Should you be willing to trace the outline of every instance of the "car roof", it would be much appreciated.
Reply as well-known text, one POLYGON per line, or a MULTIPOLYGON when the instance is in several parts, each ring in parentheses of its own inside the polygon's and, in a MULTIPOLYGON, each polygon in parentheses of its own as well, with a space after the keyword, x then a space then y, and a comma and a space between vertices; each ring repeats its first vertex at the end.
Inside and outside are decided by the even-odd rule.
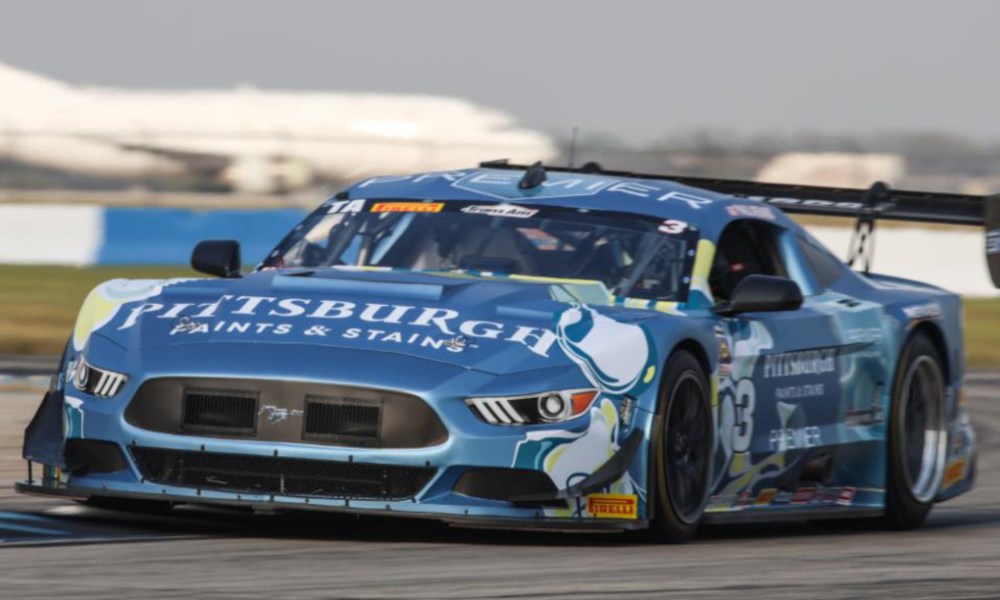
POLYGON ((794 230, 799 226, 778 209, 758 201, 730 196, 665 180, 593 173, 548 171, 544 182, 534 188, 524 189, 518 186, 526 170, 511 169, 473 168, 469 169, 376 177, 361 181, 345 190, 350 199, 388 199, 481 201, 485 203, 507 203, 529 206, 556 206, 581 209, 615 211, 662 219, 676 219, 695 225, 707 236, 714 237, 733 219, 752 218, 768 221, 794 230))

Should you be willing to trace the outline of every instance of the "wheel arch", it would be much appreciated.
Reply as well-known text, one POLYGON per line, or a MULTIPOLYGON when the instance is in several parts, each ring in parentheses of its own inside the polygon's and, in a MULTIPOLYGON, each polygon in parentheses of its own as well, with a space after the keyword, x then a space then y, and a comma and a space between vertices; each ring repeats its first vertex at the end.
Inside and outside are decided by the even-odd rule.
POLYGON ((944 332, 937 324, 932 321, 927 320, 911 324, 908 331, 900 348, 900 353, 910 342, 916 334, 923 334, 927 336, 939 354, 944 372, 945 382, 950 382, 952 377, 951 360, 947 343, 944 332))
POLYGON ((705 372, 706 377, 711 378, 712 370, 711 362, 707 352, 702 344, 698 341, 692 338, 686 338, 676 343, 666 357, 663 366, 664 370, 672 357, 679 351, 687 351, 694 355, 705 372))

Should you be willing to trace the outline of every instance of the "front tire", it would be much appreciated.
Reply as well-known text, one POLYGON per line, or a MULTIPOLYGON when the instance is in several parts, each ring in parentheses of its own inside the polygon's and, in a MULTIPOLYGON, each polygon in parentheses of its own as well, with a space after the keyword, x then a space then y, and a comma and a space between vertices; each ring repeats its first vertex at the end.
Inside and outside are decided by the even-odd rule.
POLYGON ((650 462, 653 472, 650 479, 655 485, 653 521, 650 526, 652 535, 658 540, 670 543, 681 543, 693 536, 701 521, 709 492, 714 435, 709 382, 700 363, 689 351, 678 351, 667 363, 656 416, 656 424, 650 462))
POLYGON ((940 353, 925 333, 917 332, 908 341, 901 355, 893 386, 888 437, 888 458, 884 523, 890 529, 907 530, 919 527, 926 520, 940 487, 945 467, 947 436, 946 426, 945 383, 940 353))

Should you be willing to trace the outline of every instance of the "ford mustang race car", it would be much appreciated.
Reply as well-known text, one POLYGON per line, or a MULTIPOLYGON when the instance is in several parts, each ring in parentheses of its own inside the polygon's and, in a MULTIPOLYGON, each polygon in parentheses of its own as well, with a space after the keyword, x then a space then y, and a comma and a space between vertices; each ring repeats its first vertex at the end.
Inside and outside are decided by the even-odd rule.
MULTIPOLYGON (((592 163, 577 169, 514 166, 498 160, 475 169, 367 179, 339 193, 310 214, 251 272, 243 273, 236 241, 202 241, 192 254, 193 267, 216 278, 108 281, 86 297, 59 368, 24 438, 28 477, 16 489, 124 508, 144 503, 226 505, 271 511, 302 509, 431 518, 463 526, 573 530, 648 530, 660 540, 684 541, 704 522, 863 518, 892 529, 914 528, 924 521, 933 504, 970 490, 975 476, 975 440, 963 402, 963 348, 960 298, 930 285, 851 269, 787 215, 796 212, 857 217, 855 260, 866 260, 875 219, 919 220, 1000 228, 992 198, 896 191, 878 183, 867 191, 610 172, 592 163)), ((988 258, 996 281, 997 235, 989 233, 988 258)))

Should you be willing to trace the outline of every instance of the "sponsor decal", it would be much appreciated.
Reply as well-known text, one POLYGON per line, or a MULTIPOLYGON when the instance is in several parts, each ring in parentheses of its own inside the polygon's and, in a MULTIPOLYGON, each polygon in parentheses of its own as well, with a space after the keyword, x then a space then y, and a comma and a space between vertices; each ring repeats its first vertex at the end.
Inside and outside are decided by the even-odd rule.
POLYGON ((362 199, 358 199, 356 200, 348 200, 332 201, 327 204, 328 209, 326 214, 350 214, 362 212, 365 206, 366 200, 362 199))
POLYGON ((753 436, 754 426, 754 413, 756 406, 756 390, 751 379, 745 378, 739 380, 736 385, 731 402, 732 408, 732 419, 731 450, 736 453, 744 453, 749 451, 753 436))
POLYGON ((633 409, 634 409, 636 402, 631 396, 624 396, 621 401, 619 413, 620 420, 623 426, 628 427, 631 425, 631 421, 634 413, 633 409))
POLYGON ((728 496, 714 495, 709 498, 708 504, 706 505, 705 512, 725 512, 729 510, 735 500, 733 496, 728 496))
POLYGON ((733 204, 726 207, 727 213, 733 217, 748 217, 774 221, 775 217, 775 213, 771 208, 762 205, 758 206, 754 205, 737 204, 733 204))
POLYGON ((269 404, 265 404, 260 407, 258 414, 266 416, 267 424, 277 424, 286 420, 290 417, 300 417, 304 415, 304 411, 296 409, 288 409, 269 404))
POLYGON ((822 445, 821 434, 820 428, 815 426, 775 429, 770 430, 769 435, 769 440, 771 451, 782 451, 813 448, 822 445))
MULTIPOLYGON (((661 201, 672 201, 683 202, 695 210, 713 202, 713 198, 685 192, 668 190, 661 186, 598 176, 581 176, 551 172, 547 180, 536 189, 541 195, 550 198, 591 196, 603 193, 661 201)), ((475 171, 447 171, 411 175, 375 177, 357 184, 356 189, 374 188, 387 184, 409 183, 413 184, 434 181, 439 181, 449 185, 453 188, 467 191, 483 196, 504 200, 515 200, 524 196, 525 191, 518 188, 517 184, 524 175, 518 172, 475 171)))
POLYGON ((853 502, 856 492, 856 488, 848 486, 841 488, 835 502, 837 505, 844 506, 850 506, 853 502))
POLYGON ((825 387, 821 382, 820 384, 808 384, 775 388, 775 398, 779 400, 792 400, 820 396, 824 395, 825 387))
POLYGON ((708 198, 692 194, 685 192, 673 191, 655 199, 658 201, 668 201, 672 200, 685 202, 689 207, 696 209, 700 209, 702 205, 712 204, 712 200, 708 198))
POLYGON ((794 496, 794 493, 790 491, 778 491, 775 495, 772 501, 773 504, 789 504, 792 500, 794 496))
POLYGON ((815 492, 809 499, 808 504, 819 506, 830 506, 834 505, 843 506, 850 506, 856 494, 856 488, 848 486, 840 487, 823 488, 815 492))
POLYGON ((453 338, 445 340, 444 343, 445 348, 454 352, 460 352, 468 347, 475 348, 479 346, 474 342, 463 336, 457 336, 453 338))
POLYGON ((587 511, 592 517, 599 518, 638 519, 637 507, 638 503, 638 496, 630 494, 592 494, 587 496, 587 511))
POLYGON ((765 488, 759 493, 754 503, 757 506, 765 506, 770 505, 774 501, 778 491, 774 488, 765 488))
POLYGON ((747 490, 740 493, 733 504, 733 508, 743 508, 754 504, 755 498, 751 491, 747 490))
POLYGON ((819 375, 836 371, 836 350, 832 348, 823 349, 800 351, 764 356, 764 363, 763 370, 764 378, 791 377, 805 375, 819 375))
POLYGON ((967 461, 964 457, 952 461, 946 468, 942 484, 942 490, 948 489, 963 480, 966 472, 967 461))
POLYGON ((902 309, 904 314, 910 319, 914 320, 919 319, 933 319, 942 317, 942 308, 938 303, 933 302, 917 305, 909 306, 902 309))
MULTIPOLYGON (((508 172, 481 172, 471 173, 453 183, 451 187, 502 200, 520 198, 525 193, 516 186, 524 174, 518 172, 510 171, 508 172)), ((547 197, 591 196, 611 188, 616 180, 597 178, 569 177, 556 173, 551 173, 547 179, 536 189, 547 197)))
POLYGON ((677 235, 682 233, 687 230, 689 226, 686 222, 678 220, 671 220, 664 220, 658 227, 658 231, 667 235, 677 235))
POLYGON ((444 209, 445 204, 441 202, 435 203, 413 202, 377 202, 372 207, 371 212, 376 213, 389 213, 396 212, 419 213, 436 213, 440 212, 444 209))
POLYGON ((796 490, 791 499, 790 504, 795 505, 803 505, 808 503, 815 497, 817 490, 813 487, 803 487, 796 490))
POLYGON ((1000 253, 1000 230, 991 230, 986 233, 986 252, 988 255, 992 255, 1000 253))
POLYGON ((491 339, 522 344, 536 354, 547 358, 557 336, 548 329, 523 326, 513 326, 499 321, 465 320, 457 310, 443 308, 351 302, 331 299, 312 299, 289 297, 223 295, 211 303, 167 303, 147 302, 133 307, 118 329, 123 330, 133 328, 141 318, 173 319, 169 335, 197 336, 222 333, 264 336, 283 336, 298 334, 316 339, 338 337, 343 339, 418 346, 457 352, 476 347, 471 341, 477 339, 491 339), (338 326, 339 321, 353 324, 364 323, 371 326, 338 326), (217 319, 221 313, 232 318, 217 319), (282 319, 296 319, 291 322, 282 319))
POLYGON ((787 198, 755 196, 749 196, 748 199, 758 200, 772 205, 824 207, 835 208, 853 211, 860 209, 866 208, 865 204, 858 202, 832 201, 825 200, 811 199, 787 198))
POLYGON ((716 325, 714 331, 719 350, 719 358, 718 367, 720 376, 727 377, 731 375, 733 358, 730 344, 728 338, 725 334, 720 326, 716 325))
POLYGON ((498 205, 481 205, 469 206, 461 209, 461 212, 471 214, 479 214, 488 216, 518 218, 524 219, 532 217, 539 212, 537 209, 532 209, 510 204, 500 204, 498 205))

